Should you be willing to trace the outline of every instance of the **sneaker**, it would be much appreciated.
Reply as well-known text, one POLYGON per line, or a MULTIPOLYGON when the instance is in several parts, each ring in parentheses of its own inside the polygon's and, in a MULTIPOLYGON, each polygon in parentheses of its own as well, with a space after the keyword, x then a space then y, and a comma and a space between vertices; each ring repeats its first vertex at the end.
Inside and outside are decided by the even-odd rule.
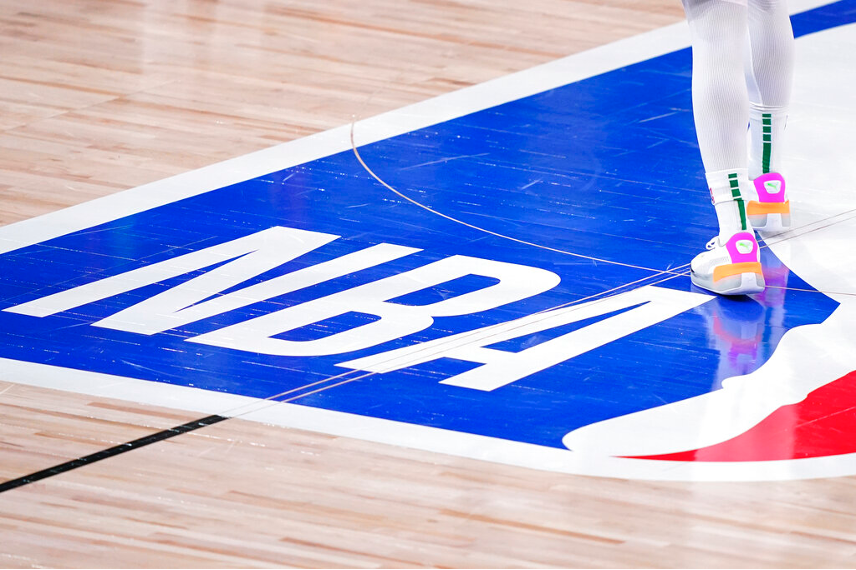
POLYGON ((759 293, 766 289, 760 260, 758 243, 753 233, 749 231, 734 233, 723 246, 718 235, 707 244, 707 251, 700 254, 693 259, 691 265, 691 279, 693 284, 704 289, 723 295, 735 295, 759 293))
POLYGON ((747 204, 747 216, 754 230, 768 233, 785 231, 791 228, 790 206, 786 194, 786 186, 784 178, 779 173, 767 173, 753 180, 758 200, 750 200, 747 204))

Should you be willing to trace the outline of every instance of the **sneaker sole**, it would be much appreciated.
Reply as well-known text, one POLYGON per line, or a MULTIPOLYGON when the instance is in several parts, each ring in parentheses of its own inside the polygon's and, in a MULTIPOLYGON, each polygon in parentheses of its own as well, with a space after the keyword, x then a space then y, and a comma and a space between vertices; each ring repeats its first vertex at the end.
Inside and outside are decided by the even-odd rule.
POLYGON ((754 230, 762 232, 782 232, 790 229, 791 225, 790 206, 789 201, 778 203, 764 203, 756 201, 750 201, 747 206, 747 217, 754 230))
POLYGON ((786 231, 791 228, 791 223, 790 214, 768 214, 764 216, 750 216, 749 221, 752 227, 755 231, 769 233, 776 233, 786 231))
POLYGON ((743 273, 723 278, 715 282, 710 278, 706 278, 691 271, 691 282, 698 287, 722 295, 745 295, 759 293, 765 291, 765 281, 763 276, 753 272, 743 273))

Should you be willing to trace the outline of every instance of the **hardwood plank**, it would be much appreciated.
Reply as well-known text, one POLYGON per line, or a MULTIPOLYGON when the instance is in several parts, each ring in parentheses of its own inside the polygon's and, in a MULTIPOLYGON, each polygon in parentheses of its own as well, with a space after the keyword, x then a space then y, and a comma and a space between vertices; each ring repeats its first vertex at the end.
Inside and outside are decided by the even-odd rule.
MULTIPOLYGON (((856 478, 761 484, 707 484, 639 482, 559 475, 235 420, 230 420, 0 495, 0 525, 15 557, 43 565, 124 566, 130 565, 215 566, 407 567, 428 565, 462 567, 556 566, 665 567, 819 567, 852 565, 856 551, 852 530, 856 517, 843 497, 853 496, 856 478)), ((115 403, 98 404, 96 413, 154 414, 168 423, 175 420, 173 412, 115 403)), ((72 410, 83 404, 81 396, 69 395, 72 410)))

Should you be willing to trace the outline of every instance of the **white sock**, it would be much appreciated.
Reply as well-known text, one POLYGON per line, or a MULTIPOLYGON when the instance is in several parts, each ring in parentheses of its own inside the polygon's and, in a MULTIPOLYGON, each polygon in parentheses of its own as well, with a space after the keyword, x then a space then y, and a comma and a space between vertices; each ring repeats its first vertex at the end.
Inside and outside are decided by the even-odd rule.
POLYGON ((732 235, 741 231, 750 231, 743 198, 750 183, 747 169, 728 170, 706 173, 706 177, 719 224, 719 232, 720 242, 724 244, 732 235))
POLYGON ((786 111, 779 108, 752 104, 750 110, 749 178, 753 180, 764 174, 771 172, 782 173, 782 161, 784 134, 788 116, 786 111))

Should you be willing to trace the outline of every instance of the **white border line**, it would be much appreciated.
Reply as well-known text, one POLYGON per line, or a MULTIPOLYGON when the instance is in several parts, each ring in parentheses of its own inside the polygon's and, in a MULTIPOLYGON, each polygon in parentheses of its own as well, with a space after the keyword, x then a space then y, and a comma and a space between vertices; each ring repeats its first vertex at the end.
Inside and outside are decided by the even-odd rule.
MULTIPOLYGON (((851 475, 856 472, 856 454, 796 460, 722 463, 697 463, 645 460, 581 455, 567 450, 529 444, 287 403, 272 403, 268 406, 238 417, 244 420, 450 455, 502 464, 577 475, 616 477, 640 480, 685 481, 723 481, 744 482, 805 479, 851 475)), ((222 411, 261 403, 260 399, 168 384, 4 359, 0 359, 0 365, 11 382, 37 387, 63 390, 96 397, 113 398, 205 414, 227 415, 222 411)))
MULTIPOLYGON (((856 473, 856 454, 800 460, 716 464, 654 461, 583 456, 568 451, 291 404, 273 404, 240 417, 248 420, 518 466, 565 473, 651 480, 695 481, 759 481, 841 476, 856 473)), ((139 212, 351 149, 350 124, 29 220, 0 228, 0 254, 139 212)), ((597 75, 688 47, 690 41, 685 23, 679 23, 357 122, 355 126, 359 147, 597 75)), ((259 403, 259 399, 160 383, 0 358, 4 381, 209 414, 259 403)), ((828 0, 791 0, 792 14, 832 3, 828 0)))

